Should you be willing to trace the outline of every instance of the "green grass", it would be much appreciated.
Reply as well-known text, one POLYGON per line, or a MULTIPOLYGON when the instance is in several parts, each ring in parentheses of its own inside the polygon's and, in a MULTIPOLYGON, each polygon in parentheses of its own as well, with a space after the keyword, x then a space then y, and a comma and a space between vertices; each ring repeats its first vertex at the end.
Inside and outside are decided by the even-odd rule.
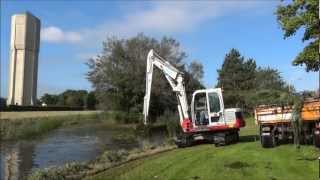
POLYGON ((86 115, 95 114, 99 112, 100 111, 24 111, 22 112, 0 112, 0 120, 5 119, 22 119, 31 118, 50 117, 64 116, 77 115, 86 115))
POLYGON ((215 147, 209 144, 204 144, 182 149, 177 149, 142 159, 129 162, 101 173, 88 179, 219 179, 225 180, 230 179, 234 180, 263 179, 270 180, 293 179, 297 180, 301 179, 306 180, 318 178, 318 156, 320 156, 320 151, 312 146, 302 146, 299 150, 292 145, 281 145, 275 148, 267 149, 262 148, 259 141, 256 137, 257 133, 257 129, 252 118, 247 120, 247 127, 241 130, 241 142, 236 144, 220 147, 215 147))
POLYGON ((92 113, 88 113, 76 114, 71 113, 71 115, 65 112, 64 111, 64 115, 61 114, 57 116, 53 115, 45 117, 22 118, 14 119, 13 118, 9 119, 0 119, 0 140, 10 140, 25 139, 30 138, 44 134, 52 130, 62 127, 78 124, 85 123, 89 123, 96 122, 104 118, 99 112, 92 113))

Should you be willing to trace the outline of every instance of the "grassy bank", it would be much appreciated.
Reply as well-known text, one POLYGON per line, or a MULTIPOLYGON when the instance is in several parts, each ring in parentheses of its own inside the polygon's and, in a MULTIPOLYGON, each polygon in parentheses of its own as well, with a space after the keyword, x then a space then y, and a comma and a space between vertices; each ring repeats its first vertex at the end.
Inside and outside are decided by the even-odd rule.
POLYGON ((51 117, 63 116, 78 115, 90 115, 99 113, 99 111, 27 111, 23 112, 0 112, 0 120, 5 119, 21 119, 32 118, 51 117))
POLYGON ((211 145, 201 145, 190 148, 182 149, 178 149, 146 158, 130 162, 121 166, 110 169, 102 173, 87 179, 177 179, 234 179, 232 180, 241 179, 316 179, 318 176, 318 165, 317 158, 319 154, 311 147, 304 147, 298 151, 289 145, 281 146, 274 149, 263 149, 256 143, 242 143, 240 144, 223 147, 215 148, 211 145))
POLYGON ((241 130, 241 142, 233 145, 218 147, 208 144, 199 145, 188 148, 181 149, 177 149, 145 158, 136 160, 107 170, 94 176, 89 177, 88 179, 231 179, 235 180, 239 179, 271 179, 275 180, 284 179, 318 179, 318 163, 317 159, 320 154, 319 150, 311 146, 304 146, 297 150, 293 145, 281 145, 275 148, 269 149, 262 148, 257 138, 257 127, 254 126, 254 120, 251 118, 247 120, 247 127, 241 130))
MULTIPOLYGON (((44 134, 54 129, 61 127, 66 126, 83 123, 97 122, 105 119, 105 115, 102 113, 97 111, 95 112, 86 112, 74 114, 76 112, 69 112, 71 113, 65 112, 51 112, 50 116, 40 116, 30 117, 26 116, 26 118, 20 118, 19 119, 20 115, 16 118, 0 119, 0 140, 14 140, 21 139, 30 138, 44 134)), ((43 112, 34 112, 37 113, 43 114, 43 112)), ((30 112, 23 112, 25 113, 32 113, 30 112)))

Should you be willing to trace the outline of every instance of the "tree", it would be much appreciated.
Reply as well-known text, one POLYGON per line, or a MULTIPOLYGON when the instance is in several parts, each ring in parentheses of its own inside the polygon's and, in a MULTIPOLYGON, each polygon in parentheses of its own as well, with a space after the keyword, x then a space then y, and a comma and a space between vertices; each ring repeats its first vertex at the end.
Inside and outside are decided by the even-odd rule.
POLYGON ((62 106, 67 106, 82 107, 86 106, 86 101, 88 93, 86 90, 67 90, 62 93, 56 95, 47 93, 43 95, 40 99, 41 102, 45 103, 50 106, 50 105, 53 106, 57 105, 62 106))
POLYGON ((254 84, 256 65, 255 61, 252 59, 245 60, 243 56, 240 55, 239 51, 235 49, 231 49, 229 53, 225 56, 224 62, 221 69, 218 70, 218 86, 223 88, 225 90, 243 90, 250 89, 254 84))
POLYGON ((231 49, 229 53, 225 57, 222 67, 218 71, 218 82, 217 86, 223 88, 223 93, 225 105, 227 107, 241 107, 246 111, 251 112, 255 106, 263 104, 277 104, 289 101, 288 100, 288 87, 277 70, 270 68, 265 68, 257 67, 254 59, 246 59, 241 55, 239 51, 235 49, 231 49))
POLYGON ((6 107, 7 106, 6 102, 6 98, 0 97, 0 109, 2 109, 6 107))
POLYGON ((255 82, 256 86, 254 87, 252 92, 248 94, 248 98, 247 103, 252 107, 263 104, 288 104, 290 101, 289 95, 290 91, 293 93, 295 92, 294 87, 289 87, 285 82, 281 76, 279 71, 275 69, 269 68, 271 67, 264 68, 258 67, 256 71, 256 77, 255 82))
MULTIPOLYGON (((87 77, 94 87, 97 97, 102 105, 105 109, 120 110, 128 113, 133 112, 142 112, 143 104, 143 100, 145 93, 145 81, 146 61, 147 55, 150 49, 154 49, 159 55, 167 60, 180 70, 184 72, 186 77, 190 75, 186 70, 184 60, 186 56, 185 52, 182 51, 178 42, 172 38, 164 37, 159 41, 153 38, 148 37, 142 34, 138 34, 137 36, 127 39, 109 38, 103 44, 103 50, 100 56, 94 59, 90 59, 87 63, 89 70, 87 77)), ((177 103, 175 94, 173 93, 169 84, 165 78, 162 72, 155 69, 153 76, 150 111, 150 116, 157 116, 162 114, 166 110, 175 110, 177 103)), ((190 78, 184 82, 189 88, 189 84, 195 80, 195 78, 190 78)))
POLYGON ((197 61, 192 61, 189 65, 188 70, 191 75, 198 81, 200 82, 202 80, 203 76, 204 73, 202 64, 197 61))
POLYGON ((95 95, 94 91, 90 91, 92 92, 89 92, 86 98, 86 108, 90 110, 92 110, 96 109, 97 100, 95 95))
POLYGON ((63 100, 63 105, 68 106, 81 107, 85 107, 85 102, 88 92, 85 90, 67 90, 61 94, 60 95, 62 98, 60 100, 64 99, 63 100))
POLYGON ((229 53, 225 57, 222 67, 218 71, 218 82, 217 86, 222 88, 224 92, 224 100, 226 107, 245 107, 244 91, 252 89, 255 84, 255 78, 256 64, 254 60, 252 59, 245 60, 243 56, 239 52, 239 51, 235 49, 231 49, 229 53))
POLYGON ((284 39, 294 35, 298 30, 302 28, 304 29, 304 33, 302 41, 307 41, 308 45, 304 48, 302 52, 300 52, 294 60, 292 65, 305 65, 307 71, 319 71, 320 66, 319 53, 319 42, 320 32, 319 9, 319 0, 295 0, 291 3, 286 5, 278 6, 276 13, 278 21, 284 32, 284 39))
POLYGON ((49 105, 57 105, 59 98, 59 97, 60 96, 56 95, 45 93, 45 94, 41 96, 40 100, 41 102, 46 104, 49 105))
POLYGON ((259 90, 267 89, 280 90, 289 89, 289 87, 287 87, 278 70, 270 68, 271 67, 263 68, 259 67, 257 70, 256 75, 256 86, 255 88, 259 90))
POLYGON ((302 97, 305 98, 312 98, 316 97, 316 91, 312 91, 304 90, 305 91, 301 92, 302 97))

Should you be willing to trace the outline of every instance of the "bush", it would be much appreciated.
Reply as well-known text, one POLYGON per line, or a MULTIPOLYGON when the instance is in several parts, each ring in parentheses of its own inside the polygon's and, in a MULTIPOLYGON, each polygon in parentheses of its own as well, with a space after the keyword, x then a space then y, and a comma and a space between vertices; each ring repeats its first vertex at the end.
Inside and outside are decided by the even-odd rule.
POLYGON ((140 113, 129 113, 118 111, 113 111, 111 114, 112 120, 113 118, 116 122, 126 124, 133 123, 137 123, 141 122, 142 118, 142 114, 140 113))
POLYGON ((28 119, 2 119, 0 129, 0 139, 5 140, 9 140, 29 138, 37 136, 48 132, 59 127, 64 126, 82 123, 87 123, 88 121, 93 122, 100 120, 98 114, 89 114, 87 115, 72 115, 52 117, 26 118, 28 119))
POLYGON ((0 109, 0 111, 8 112, 15 111, 76 111, 83 110, 83 107, 79 107, 63 106, 26 106, 10 105, 11 106, 4 107, 0 109))
POLYGON ((121 150, 117 151, 107 151, 103 153, 99 160, 101 161, 108 162, 112 163, 119 162, 126 160, 129 154, 128 151, 124 150, 121 150))
POLYGON ((175 137, 181 130, 179 119, 179 115, 178 117, 177 113, 169 111, 165 111, 164 114, 156 119, 156 122, 160 124, 164 123, 166 126, 169 137, 175 137))

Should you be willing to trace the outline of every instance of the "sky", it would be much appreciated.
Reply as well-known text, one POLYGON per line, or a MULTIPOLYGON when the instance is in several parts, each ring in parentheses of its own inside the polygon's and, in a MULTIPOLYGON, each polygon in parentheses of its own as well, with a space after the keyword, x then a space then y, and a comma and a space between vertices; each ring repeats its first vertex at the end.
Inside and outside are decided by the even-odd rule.
POLYGON ((107 1, 97 0, 59 1, 43 0, 7 1, 1 0, 1 46, 0 50, 1 56, 1 97, 7 97, 8 79, 10 31, 11 15, 28 11, 41 20, 41 35, 38 72, 38 96, 47 93, 59 93, 67 89, 81 89, 92 90, 91 84, 86 78, 88 68, 85 63, 89 58, 94 57, 102 51, 102 43, 108 37, 115 36, 119 38, 130 38, 141 32, 148 36, 160 39, 165 35, 180 41, 181 49, 187 53, 186 63, 196 59, 204 65, 204 75, 203 82, 207 88, 216 86, 217 81, 217 69, 221 68, 225 54, 232 48, 237 48, 244 57, 255 59, 258 66, 278 69, 283 77, 288 83, 293 84, 298 91, 305 90, 315 90, 318 86, 319 73, 307 73, 302 66, 292 66, 291 62, 307 43, 301 42, 303 31, 299 30, 294 37, 284 39, 282 31, 276 19, 275 13, 276 7, 282 2, 278 1, 256 0, 200 1, 137 1, 107 1))

